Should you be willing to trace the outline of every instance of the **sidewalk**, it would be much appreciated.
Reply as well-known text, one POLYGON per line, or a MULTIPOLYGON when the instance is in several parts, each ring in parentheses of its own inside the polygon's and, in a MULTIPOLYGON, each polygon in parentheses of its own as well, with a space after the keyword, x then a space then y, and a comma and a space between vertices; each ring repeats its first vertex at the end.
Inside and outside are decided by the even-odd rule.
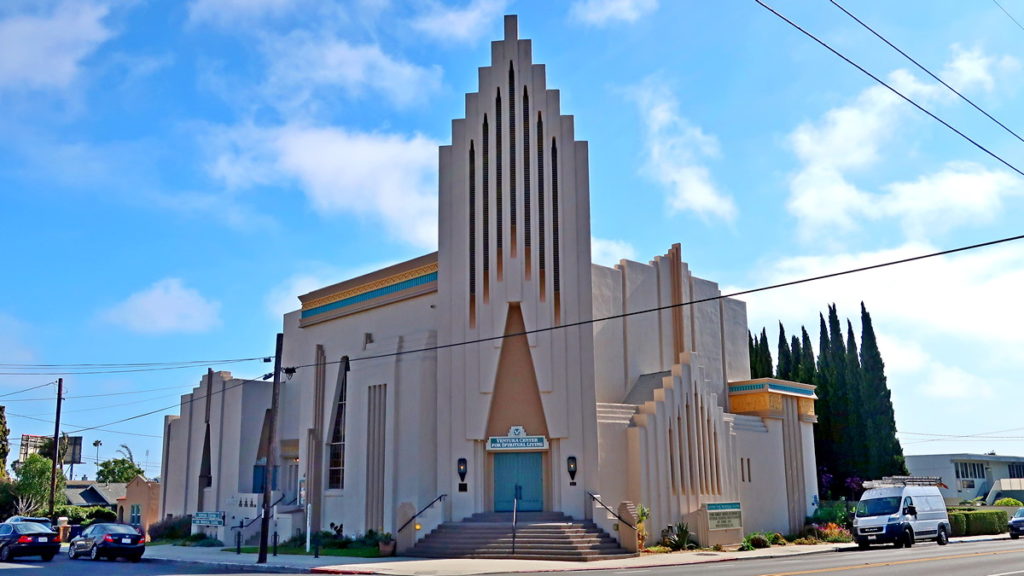
MULTIPOLYGON (((794 545, 742 552, 716 552, 708 551, 644 555, 632 558, 591 562, 574 562, 522 560, 456 559, 426 559, 399 557, 366 559, 362 558, 296 556, 292 555, 268 556, 268 562, 262 565, 256 564, 256 554, 237 554, 216 548, 182 547, 166 545, 147 547, 145 558, 154 561, 182 562, 235 567, 267 572, 308 572, 326 574, 375 574, 393 576, 424 576, 442 574, 457 576, 520 572, 601 570, 654 567, 755 559, 776 558, 821 553, 856 548, 855 544, 823 544, 811 546, 794 545)), ((1008 535, 963 537, 951 539, 951 543, 1008 539, 1008 535)))

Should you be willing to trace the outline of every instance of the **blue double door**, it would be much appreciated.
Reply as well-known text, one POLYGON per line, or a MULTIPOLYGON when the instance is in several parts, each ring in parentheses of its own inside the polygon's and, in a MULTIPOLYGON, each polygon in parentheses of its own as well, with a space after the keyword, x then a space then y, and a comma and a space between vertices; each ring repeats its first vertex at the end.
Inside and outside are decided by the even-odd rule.
POLYGON ((514 501, 518 498, 518 511, 543 511, 543 454, 539 452, 518 452, 502 453, 494 453, 493 459, 494 493, 494 512, 512 512, 514 501))

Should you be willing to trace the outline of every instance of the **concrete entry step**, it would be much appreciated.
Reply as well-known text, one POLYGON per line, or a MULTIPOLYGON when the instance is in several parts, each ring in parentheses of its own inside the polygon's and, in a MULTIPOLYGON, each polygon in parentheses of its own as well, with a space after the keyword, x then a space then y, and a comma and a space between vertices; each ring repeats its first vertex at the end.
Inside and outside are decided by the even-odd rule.
POLYGON ((578 521, 559 512, 531 512, 517 514, 517 527, 513 536, 511 513, 478 513, 460 522, 446 522, 425 536, 406 554, 410 556, 437 558, 503 558, 587 561, 629 557, 636 555, 621 548, 615 540, 589 520, 578 521))

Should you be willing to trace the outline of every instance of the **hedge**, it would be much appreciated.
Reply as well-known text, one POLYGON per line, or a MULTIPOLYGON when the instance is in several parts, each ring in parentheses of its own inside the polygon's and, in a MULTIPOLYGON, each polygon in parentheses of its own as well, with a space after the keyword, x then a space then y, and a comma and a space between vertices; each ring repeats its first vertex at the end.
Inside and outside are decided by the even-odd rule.
POLYGON ((989 510, 987 511, 978 511, 965 514, 966 524, 966 535, 983 535, 1000 534, 1007 531, 1008 515, 1006 511, 1000 510, 989 510))
POLYGON ((967 525, 966 515, 969 513, 961 512, 950 512, 948 515, 952 532, 951 536, 962 536, 966 535, 967 525))

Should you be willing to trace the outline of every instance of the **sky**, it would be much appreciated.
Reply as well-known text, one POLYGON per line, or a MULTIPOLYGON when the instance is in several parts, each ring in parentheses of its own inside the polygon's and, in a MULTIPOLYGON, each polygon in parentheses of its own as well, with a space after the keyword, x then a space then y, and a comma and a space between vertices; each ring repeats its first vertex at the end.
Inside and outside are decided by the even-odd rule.
MULTIPOLYGON (((451 119, 463 117, 464 93, 476 91, 477 68, 489 64, 489 42, 502 38, 502 15, 519 14, 520 37, 532 39, 534 60, 547 66, 548 86, 561 90, 562 113, 575 115, 576 138, 589 141, 593 260, 610 266, 623 257, 646 262, 678 241, 693 272, 732 292, 1020 235, 1024 193, 1024 143, 933 80, 828 1, 772 0, 772 6, 988 150, 988 154, 823 48, 752 0, 718 2, 639 0, 519 1, 113 0, 4 0, 0 5, 0 194, 6 279, 0 289, 0 403, 5 404, 14 448, 21 434, 53 434, 55 378, 65 381, 62 430, 84 438, 86 462, 73 471, 78 478, 126 444, 152 477, 159 475, 162 420, 211 367, 254 378, 271 369, 261 361, 213 362, 270 356, 285 312, 298 308, 297 295, 436 249, 437 147, 450 142, 451 119), (173 363, 165 366, 78 366, 173 363), (32 371, 18 365, 60 365, 32 371)), ((1024 456, 1024 430, 1019 407, 1024 341, 1024 240, 745 297, 752 331, 766 327, 774 349, 779 321, 790 335, 805 325, 817 347, 818 315, 834 302, 860 338, 859 303, 873 314, 905 453, 990 452, 1024 456)), ((1017 134, 1024 129, 1024 1, 843 0, 842 5, 1017 134)))

